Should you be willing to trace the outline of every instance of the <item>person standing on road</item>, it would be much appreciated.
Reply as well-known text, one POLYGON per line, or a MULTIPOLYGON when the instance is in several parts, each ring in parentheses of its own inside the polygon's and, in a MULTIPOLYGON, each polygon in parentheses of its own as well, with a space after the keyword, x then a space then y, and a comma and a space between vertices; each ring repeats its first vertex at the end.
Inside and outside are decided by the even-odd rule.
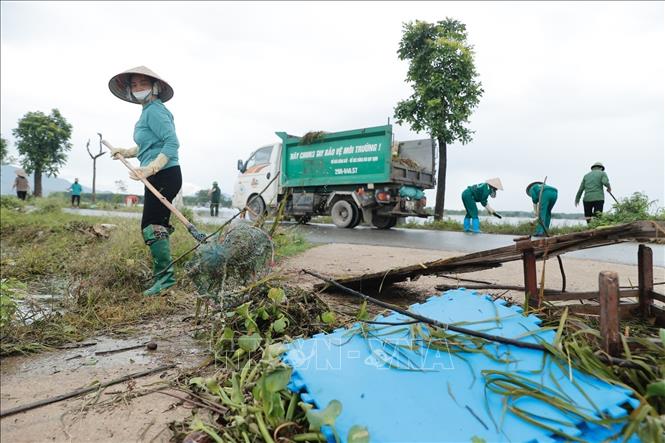
POLYGON ((591 166, 591 171, 584 175, 575 199, 575 206, 577 207, 584 193, 583 202, 584 212, 587 223, 591 222, 593 217, 595 217, 602 213, 605 199, 604 190, 604 186, 611 194, 611 188, 607 174, 606 175, 604 164, 597 162, 591 166))
POLYGON ((558 190, 551 186, 547 185, 540 181, 536 181, 529 184, 526 189, 526 194, 532 199, 534 212, 537 218, 535 222, 537 224, 534 236, 545 236, 550 227, 552 210, 557 200, 558 194, 558 190))
POLYGON ((15 170, 16 177, 12 186, 12 188, 16 188, 17 197, 21 200, 26 201, 27 194, 30 189, 28 178, 26 173, 23 169, 19 168, 15 170))
POLYGON ((221 198, 221 190, 218 185, 218 184, 215 180, 212 184, 212 188, 208 191, 208 195, 210 199, 210 215, 216 217, 218 216, 219 206, 221 198))
POLYGON ((478 212, 477 203, 480 202, 490 215, 495 215, 496 211, 488 204, 488 197, 496 198, 496 190, 504 190, 500 178, 494 178, 485 181, 485 182, 467 187, 463 192, 461 196, 466 212, 464 220, 464 232, 480 233, 480 224, 478 216, 478 212))
MULTIPOLYGON (((174 92, 171 86, 159 76, 143 65, 115 75, 109 82, 108 87, 114 95, 122 100, 142 105, 142 112, 134 128, 134 140, 138 146, 129 149, 115 148, 110 152, 114 159, 118 153, 127 158, 136 157, 140 160, 140 168, 129 173, 131 179, 140 180, 139 175, 147 179, 168 201, 172 202, 182 187, 182 177, 178 159, 179 142, 176 135, 173 115, 163 104, 173 97, 174 92)), ((170 224, 170 211, 145 187, 144 192, 144 204, 141 225, 144 243, 150 248, 153 262, 153 275, 157 276, 152 286, 142 293, 147 296, 158 295, 176 283, 171 258, 169 235, 175 230, 170 224)))
POLYGON ((79 208, 80 206, 80 198, 82 190, 82 186, 78 183, 79 178, 75 178, 75 182, 67 189, 71 192, 71 206, 79 208))

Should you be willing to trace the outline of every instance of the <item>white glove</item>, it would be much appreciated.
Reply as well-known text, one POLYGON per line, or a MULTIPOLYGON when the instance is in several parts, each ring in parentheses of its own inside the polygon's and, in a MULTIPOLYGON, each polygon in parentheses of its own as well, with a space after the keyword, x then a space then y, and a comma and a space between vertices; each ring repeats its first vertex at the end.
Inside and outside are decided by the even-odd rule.
POLYGON ((485 208, 490 215, 494 215, 496 212, 489 204, 485 206, 485 208))
POLYGON ((137 168, 133 171, 129 171, 129 177, 134 180, 141 180, 141 178, 146 178, 155 174, 161 170, 168 162, 169 158, 164 154, 160 153, 154 160, 145 167, 137 168))
POLYGON ((120 154, 121 155, 125 158, 135 158, 138 152, 138 146, 134 146, 134 147, 126 149, 122 148, 111 148, 111 156, 112 158, 117 160, 116 154, 120 154))
POLYGON ((534 203, 533 206, 534 215, 535 213, 537 217, 538 215, 538 203, 534 203))

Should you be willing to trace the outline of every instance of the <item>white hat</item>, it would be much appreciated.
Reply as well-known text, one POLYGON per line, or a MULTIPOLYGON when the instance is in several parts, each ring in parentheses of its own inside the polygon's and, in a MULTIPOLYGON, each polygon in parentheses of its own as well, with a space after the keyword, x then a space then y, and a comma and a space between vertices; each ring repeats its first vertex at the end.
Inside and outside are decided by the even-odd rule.
POLYGON ((498 190, 504 190, 500 178, 496 177, 498 178, 487 179, 485 183, 498 190))
POLYGON ((28 178, 28 177, 25 171, 21 168, 17 168, 14 172, 15 172, 15 174, 24 178, 28 178))
POLYGON ((141 74, 150 77, 156 81, 159 86, 159 91, 158 96, 162 102, 166 102, 172 98, 174 94, 173 88, 164 80, 150 69, 144 66, 139 66, 125 71, 112 77, 108 84, 110 90, 115 96, 125 101, 138 104, 140 103, 131 93, 130 81, 133 74, 141 74))

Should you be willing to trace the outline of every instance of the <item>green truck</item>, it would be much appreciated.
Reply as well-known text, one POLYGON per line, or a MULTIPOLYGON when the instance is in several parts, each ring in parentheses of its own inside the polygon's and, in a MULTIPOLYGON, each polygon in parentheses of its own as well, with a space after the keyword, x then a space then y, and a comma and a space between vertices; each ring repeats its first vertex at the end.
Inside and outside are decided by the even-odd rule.
POLYGON ((408 216, 427 217, 424 190, 435 187, 434 170, 434 141, 430 139, 394 142, 391 124, 333 133, 312 132, 300 137, 281 132, 276 133, 282 142, 261 147, 252 153, 248 159, 238 161, 239 177, 234 190, 233 201, 235 207, 242 208, 250 201, 250 214, 256 216, 276 207, 285 199, 285 215, 306 224, 315 215, 330 215, 334 224, 342 228, 353 228, 363 221, 379 229, 388 229, 394 226, 399 218, 408 216), (258 198, 254 198, 279 171, 280 177, 258 198))

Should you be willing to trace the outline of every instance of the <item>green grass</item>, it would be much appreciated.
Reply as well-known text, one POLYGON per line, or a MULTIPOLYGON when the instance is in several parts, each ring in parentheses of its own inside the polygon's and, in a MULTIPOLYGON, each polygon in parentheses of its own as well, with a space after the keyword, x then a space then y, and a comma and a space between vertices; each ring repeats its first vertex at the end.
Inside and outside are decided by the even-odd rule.
MULTIPOLYGON (((0 354, 33 350, 83 338, 101 331, 109 331, 147 319, 192 309, 195 303, 194 287, 185 269, 189 256, 175 266, 178 283, 173 289, 169 297, 144 297, 141 292, 149 285, 152 273, 150 252, 143 242, 138 220, 102 217, 85 217, 62 212, 59 205, 53 199, 38 199, 38 208, 30 213, 21 212, 24 207, 3 200, 0 215, 0 266, 2 279, 25 286, 25 294, 57 294, 56 312, 44 311, 38 320, 31 323, 23 321, 19 313, 3 327, 0 354), (94 234, 93 226, 102 223, 116 225, 107 239, 94 234)), ((297 254, 312 246, 295 230, 287 230, 275 235, 276 257, 283 258, 297 254)), ((196 243, 183 226, 178 226, 171 238, 172 256, 177 257, 191 249, 196 243)), ((6 283, 2 295, 9 308, 15 294, 6 283)), ((212 233, 217 226, 198 225, 201 232, 212 233)))

